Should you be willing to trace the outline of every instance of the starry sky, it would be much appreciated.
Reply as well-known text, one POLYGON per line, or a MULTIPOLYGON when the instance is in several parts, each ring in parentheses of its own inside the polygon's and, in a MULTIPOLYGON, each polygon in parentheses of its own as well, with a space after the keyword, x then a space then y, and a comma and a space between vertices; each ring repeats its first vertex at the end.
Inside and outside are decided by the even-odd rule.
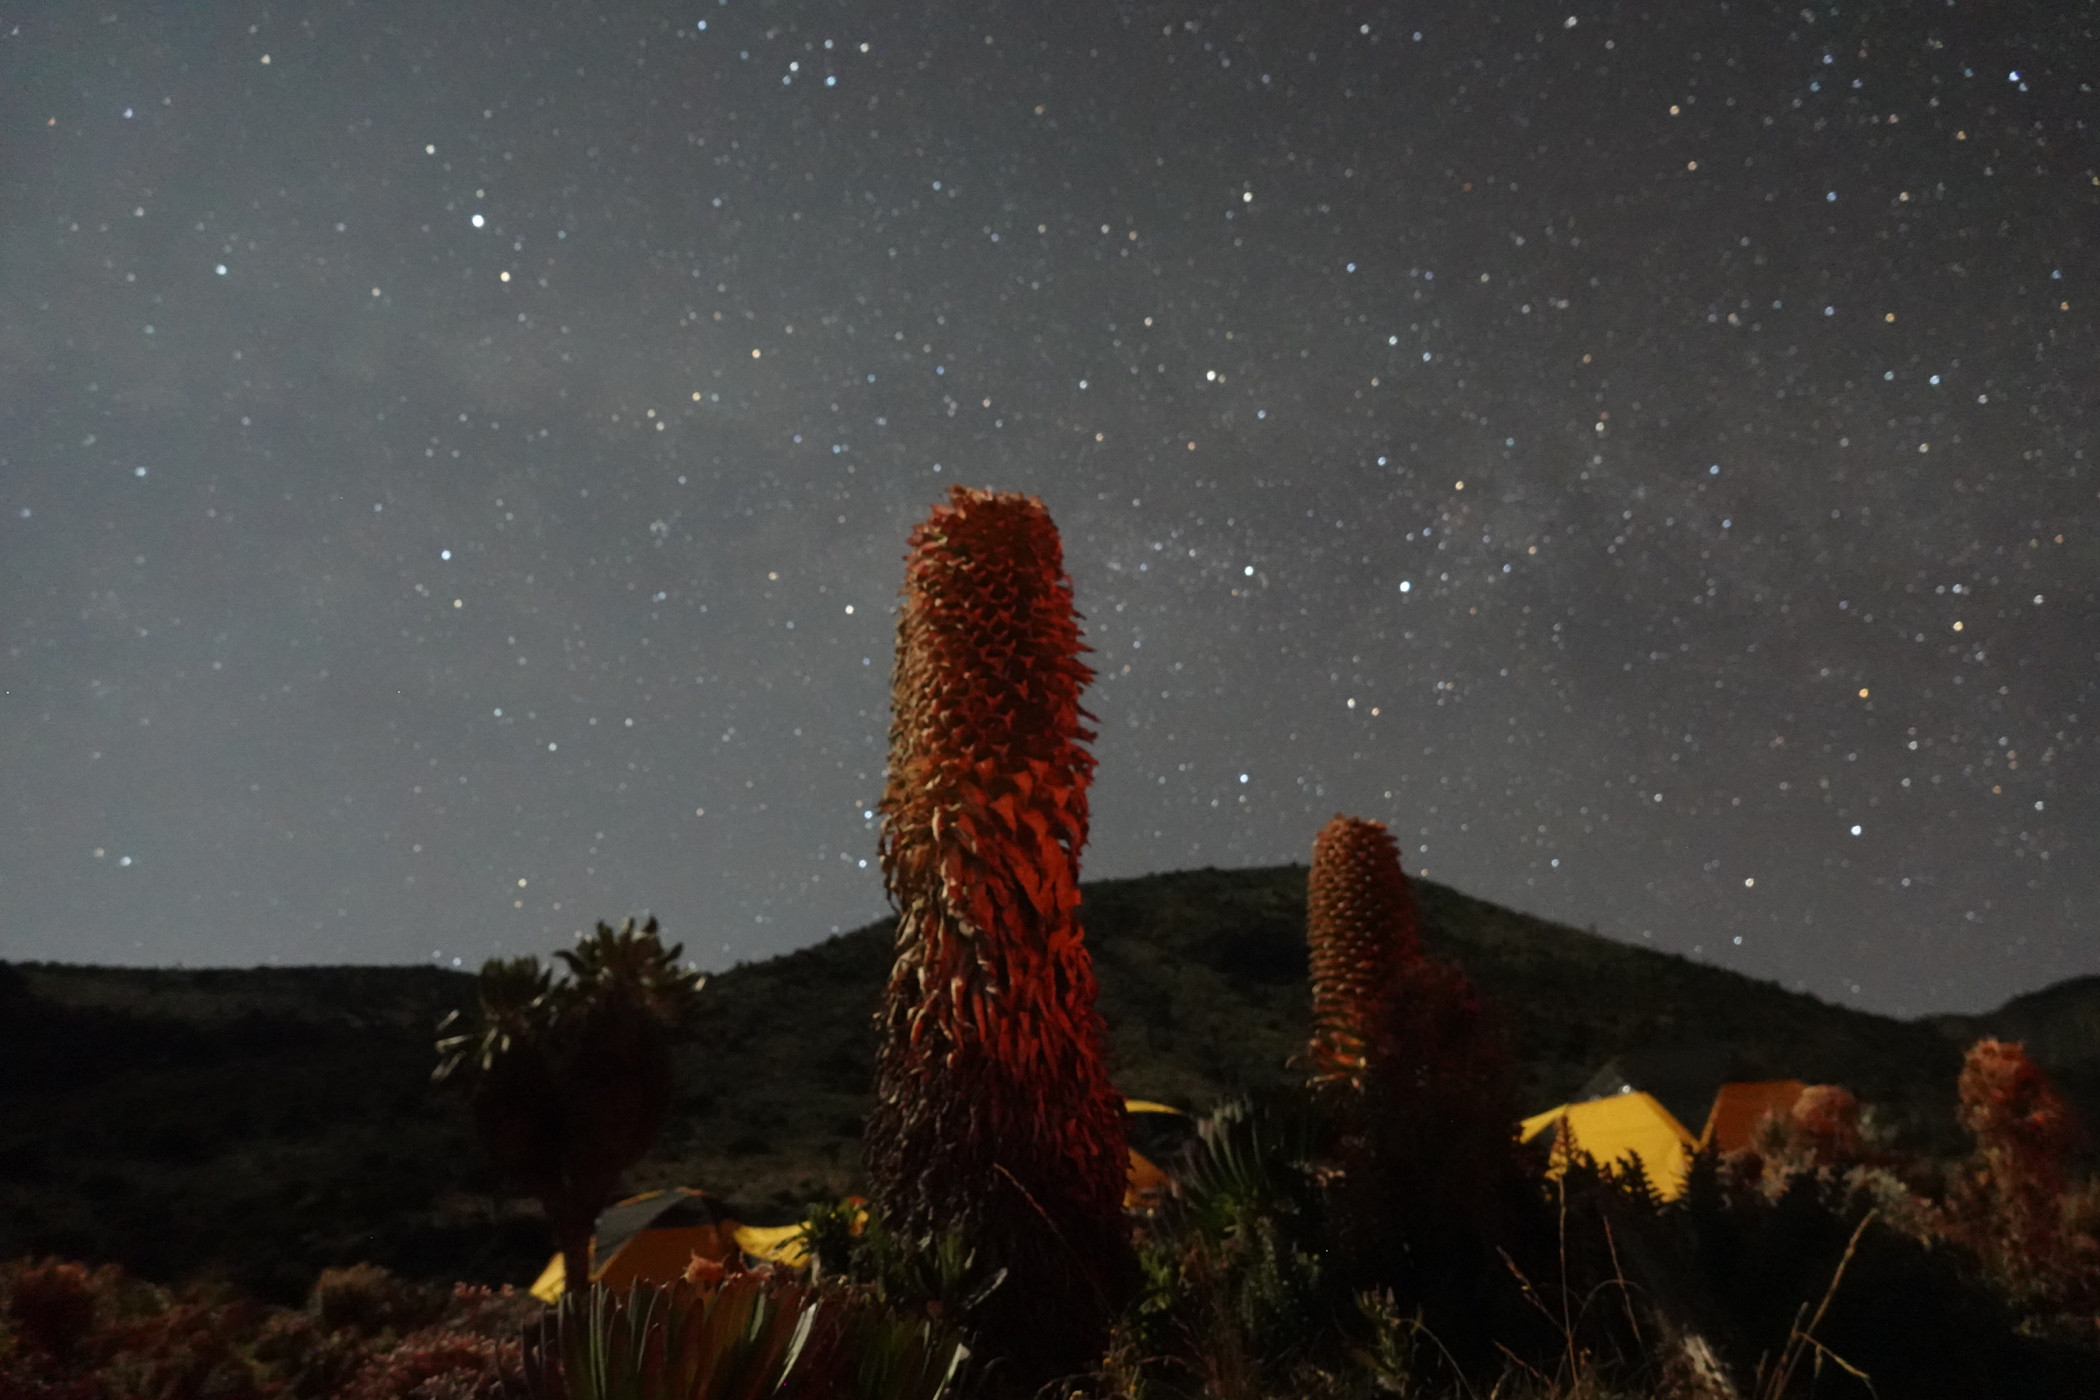
POLYGON ((703 967, 783 953, 886 911, 874 858, 896 602, 906 533, 955 482, 1038 494, 1058 521, 1099 680, 1091 878, 1299 861, 1336 811, 1390 822, 1413 871, 1512 906, 1882 1012, 1969 1011, 2100 965, 2095 304, 2100 14, 2093 3, 1731 4, 876 3, 781 0, 140 5, 18 7, 0 43, 0 957, 142 964, 455 963, 555 947, 592 922, 650 909, 703 967))

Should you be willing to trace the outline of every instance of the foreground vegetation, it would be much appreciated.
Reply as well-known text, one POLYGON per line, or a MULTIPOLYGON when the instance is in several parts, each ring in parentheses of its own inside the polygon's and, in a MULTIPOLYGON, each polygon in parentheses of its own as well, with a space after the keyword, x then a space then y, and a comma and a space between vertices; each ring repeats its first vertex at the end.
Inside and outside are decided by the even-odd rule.
MULTIPOLYGON (((1066 1387, 1136 1400, 1486 1396, 1660 1400, 1718 1396, 2073 1397, 2100 1393, 2100 1191, 2065 1175, 2065 1118, 2023 1056, 1992 1042, 1972 1053, 1959 1089, 1973 1150, 1941 1163, 1893 1150, 1858 1103, 1842 1091, 1813 1091, 1744 1153, 1698 1158, 1685 1196, 1664 1204, 1637 1170, 1601 1169, 1580 1156, 1519 1160, 1483 1210, 1451 1229, 1421 1228, 1436 1213, 1394 1206, 1416 1222, 1411 1246, 1380 1279, 1350 1278, 1338 1236, 1367 1229, 1366 1203, 1335 1176, 1319 1096, 1290 1092, 1232 1105, 1204 1122, 1162 1207, 1135 1222, 1141 1282, 1116 1319, 1105 1356, 1066 1387)), ((265 1306, 222 1286, 158 1287, 116 1269, 49 1260, 0 1266, 0 1396, 109 1400, 349 1396, 361 1400, 519 1396, 605 1400, 776 1396, 783 1400, 989 1400, 1010 1394, 1001 1339, 976 1325, 1005 1281, 954 1234, 911 1240, 843 1208, 813 1212, 814 1275, 693 1268, 686 1283, 620 1297, 574 1293, 555 1311, 510 1290, 419 1285, 369 1265, 325 1271, 303 1307, 265 1306)))
MULTIPOLYGON (((546 1262, 552 1241, 545 1212, 496 1176, 455 1093, 430 1083, 432 1025, 476 996, 473 976, 434 968, 139 969, 0 965, 0 1258, 51 1255, 115 1263, 159 1283, 216 1277, 265 1302, 298 1306, 322 1269, 369 1261, 419 1282, 528 1283, 546 1262)), ((1906 1022, 1837 1007, 1732 973, 1503 909, 1429 881, 1413 880, 1424 949, 1461 967, 1503 1016, 1527 1113, 1565 1100, 1606 1061, 1616 1059, 1695 1127, 1720 1078, 1796 1078, 1851 1087, 1913 1151, 1945 1158, 1966 1150, 1950 1091, 1965 1044, 1988 1034, 2024 1041, 2088 1123, 2100 1121, 2100 978, 2063 984, 1985 1016, 1906 1022)), ((747 1222, 788 1224, 811 1202, 865 1192, 858 1135, 871 1101, 874 1015, 895 946, 890 921, 711 977, 675 1050, 677 1089, 664 1133, 619 1189, 704 1185, 747 1222)), ((1117 1089, 1199 1113, 1243 1093, 1275 1091, 1312 1030, 1306 943, 1306 866, 1194 871, 1085 884, 1082 908, 1117 1089)))

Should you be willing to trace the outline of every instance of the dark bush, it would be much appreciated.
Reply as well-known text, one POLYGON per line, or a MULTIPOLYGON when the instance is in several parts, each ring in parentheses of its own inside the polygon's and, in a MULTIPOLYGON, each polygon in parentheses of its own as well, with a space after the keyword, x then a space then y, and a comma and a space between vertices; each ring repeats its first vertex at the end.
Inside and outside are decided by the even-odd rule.
POLYGON ((383 1267, 367 1263, 323 1270, 313 1287, 307 1308, 324 1332, 345 1331, 368 1337, 388 1333, 401 1335, 430 1325, 446 1310, 447 1298, 443 1290, 402 1280, 383 1267))
POLYGON ((94 1328, 98 1309, 95 1282, 88 1269, 79 1263, 50 1259, 21 1268, 12 1278, 5 1311, 17 1335, 28 1345, 61 1362, 72 1360, 94 1328))

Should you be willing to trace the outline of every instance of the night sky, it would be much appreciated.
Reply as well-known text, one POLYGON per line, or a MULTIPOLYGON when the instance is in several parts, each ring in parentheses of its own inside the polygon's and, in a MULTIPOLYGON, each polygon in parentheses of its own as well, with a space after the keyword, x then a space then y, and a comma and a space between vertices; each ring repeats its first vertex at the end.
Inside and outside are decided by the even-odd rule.
POLYGON ((1099 680, 1091 878, 1299 861, 1337 810, 1392 823, 1410 869, 1484 898, 1880 1011, 1972 1010, 2100 965, 2100 512, 2096 476, 2100 17, 2091 3, 1385 5, 1315 4, 419 3, 33 6, 0 24, 0 957, 147 964, 481 962, 646 909, 707 968, 784 952, 886 912, 874 851, 904 538, 953 482, 1040 495, 1059 525, 1099 680))

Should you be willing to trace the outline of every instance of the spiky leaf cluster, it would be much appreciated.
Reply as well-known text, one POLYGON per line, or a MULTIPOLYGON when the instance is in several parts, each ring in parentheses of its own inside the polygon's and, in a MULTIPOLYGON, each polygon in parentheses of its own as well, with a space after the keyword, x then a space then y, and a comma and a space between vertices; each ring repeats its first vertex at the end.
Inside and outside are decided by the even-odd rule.
POLYGON ((695 1276, 666 1286, 637 1285, 621 1295, 599 1287, 570 1297, 526 1332, 521 1382, 512 1392, 526 1400, 937 1400, 950 1392, 969 1354, 952 1332, 935 1320, 900 1315, 854 1290, 814 1288, 768 1273, 734 1273, 724 1277, 695 1276))
POLYGON ((1361 1089, 1373 1044, 1390 1023, 1403 976, 1421 957, 1412 892, 1400 865, 1396 844, 1383 824, 1337 814, 1317 835, 1308 883, 1308 933, 1313 1000, 1313 1032, 1308 1051, 1309 1076, 1315 1084, 1344 1084, 1361 1089))
MULTIPOLYGON (((474 1073, 486 1074, 527 1040, 543 1036, 556 1013, 551 971, 530 955, 512 959, 491 959, 483 965, 477 983, 477 1008, 472 1030, 440 1038, 437 1047, 441 1059, 432 1077, 441 1084, 470 1066, 474 1073)), ((458 1021, 458 1012, 449 1014, 440 1029, 448 1029, 458 1021)))
POLYGON ((1127 1158, 1120 1103, 1108 1081, 1094 975, 1078 919, 1078 857, 1087 835, 1091 758, 1079 695, 1089 679, 1056 529, 1037 499, 958 488, 912 533, 898 630, 888 782, 882 802, 881 864, 898 916, 897 956, 879 1019, 878 1097, 865 1140, 871 1183, 882 1214, 899 1233, 931 1239, 958 1225, 1010 1275, 998 1295, 1033 1313, 1030 1329, 1055 1353, 1059 1319, 1096 1318, 1128 1251, 1120 1204, 1127 1158))
POLYGON ((600 921, 592 934, 579 939, 575 947, 555 953, 570 974, 565 989, 573 1004, 590 1008, 614 1007, 639 1014, 664 1027, 677 1025, 689 1011, 705 977, 679 965, 683 945, 662 946, 658 921, 653 916, 639 924, 630 917, 616 930, 600 921))

